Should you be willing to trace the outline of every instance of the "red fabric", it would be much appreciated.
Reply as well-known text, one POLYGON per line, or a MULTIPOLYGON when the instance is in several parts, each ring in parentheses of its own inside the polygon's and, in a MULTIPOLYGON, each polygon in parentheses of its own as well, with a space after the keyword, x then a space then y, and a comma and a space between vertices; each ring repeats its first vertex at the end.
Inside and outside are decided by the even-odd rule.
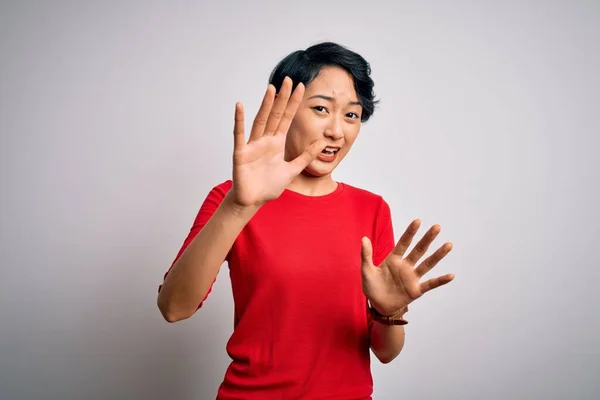
MULTIPOLYGON (((394 247, 394 236, 389 206, 380 196, 340 182, 335 191, 325 196, 309 197, 287 190, 277 199, 263 206, 239 235, 227 257, 235 306, 234 331, 225 347, 232 361, 219 388, 217 399, 336 399, 343 400, 372 398, 373 383, 370 369, 369 322, 366 299, 361 289, 361 237, 368 236, 373 243, 375 265, 379 265, 394 247)), ((231 180, 214 187, 202 205, 194 224, 179 253, 177 258, 214 212, 231 186, 231 180)))
MULTIPOLYGON (((183 244, 172 263, 170 267, 164 275, 164 280, 175 263, 187 247, 208 221, 216 210, 227 193, 231 188, 232 184, 230 180, 213 188, 204 201, 183 244)), ((207 293, 202 301, 198 306, 198 310, 200 308, 212 290, 215 281, 213 281, 207 293)), ((231 250, 226 257, 225 261, 229 261, 231 250)), ((162 285, 159 285, 158 291, 162 290, 162 285)))

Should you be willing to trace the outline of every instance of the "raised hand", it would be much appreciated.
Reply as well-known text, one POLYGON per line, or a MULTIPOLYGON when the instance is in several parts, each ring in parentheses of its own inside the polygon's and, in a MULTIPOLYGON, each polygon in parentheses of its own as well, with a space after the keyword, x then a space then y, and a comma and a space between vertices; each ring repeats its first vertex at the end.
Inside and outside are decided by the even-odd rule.
POLYGON ((373 250, 370 240, 365 237, 362 243, 362 284, 363 292, 377 311, 384 315, 392 315, 429 291, 453 281, 454 275, 448 274, 420 282, 421 278, 441 261, 452 249, 452 243, 446 243, 416 267, 414 266, 424 255, 440 231, 439 225, 432 226, 406 258, 404 256, 420 226, 420 220, 414 220, 408 227, 393 250, 378 268, 373 264, 372 257, 373 250))
POLYGON ((259 206, 280 196, 283 191, 290 183, 298 175, 314 160, 327 144, 325 139, 318 140, 310 144, 301 155, 289 162, 285 160, 285 145, 287 132, 304 95, 304 85, 300 82, 292 94, 293 83, 290 78, 286 77, 277 96, 274 85, 269 85, 265 94, 260 108, 253 123, 249 140, 245 144, 244 119, 244 113, 242 104, 237 102, 235 113, 233 167, 233 185, 232 190, 235 202, 242 206, 259 206))

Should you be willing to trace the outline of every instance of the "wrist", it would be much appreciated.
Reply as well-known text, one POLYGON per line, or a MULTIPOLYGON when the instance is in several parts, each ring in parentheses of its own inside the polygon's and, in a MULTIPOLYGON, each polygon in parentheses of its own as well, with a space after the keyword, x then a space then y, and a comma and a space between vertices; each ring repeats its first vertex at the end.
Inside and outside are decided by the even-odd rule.
POLYGON ((232 189, 225 196, 222 205, 225 210, 230 214, 236 217, 243 219, 250 219, 260 208, 260 206, 252 205, 241 205, 235 202, 235 197, 232 189))
POLYGON ((405 325, 409 322, 404 318, 404 314, 408 311, 408 305, 391 313, 382 312, 368 300, 369 305, 368 309, 372 319, 374 321, 384 325, 405 325))
POLYGON ((377 313, 383 316, 401 316, 408 311, 408 305, 404 306, 400 308, 396 307, 392 308, 388 307, 383 307, 376 303, 371 301, 372 300, 368 300, 368 303, 371 308, 377 313))

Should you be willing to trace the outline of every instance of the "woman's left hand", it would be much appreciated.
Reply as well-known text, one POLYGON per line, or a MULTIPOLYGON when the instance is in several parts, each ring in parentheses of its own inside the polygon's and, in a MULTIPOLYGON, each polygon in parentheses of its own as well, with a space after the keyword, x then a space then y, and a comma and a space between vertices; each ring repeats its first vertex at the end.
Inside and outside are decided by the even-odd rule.
POLYGON ((387 257, 380 266, 374 266, 372 258, 373 251, 371 241, 365 237, 362 241, 362 291, 370 301, 372 306, 380 313, 384 315, 392 315, 429 291, 453 281, 454 275, 448 274, 420 282, 421 278, 442 260, 452 249, 452 243, 446 243, 416 267, 417 262, 422 258, 440 231, 440 225, 434 225, 429 230, 405 258, 404 255, 411 243, 420 226, 420 220, 414 220, 408 227, 393 250, 387 257))

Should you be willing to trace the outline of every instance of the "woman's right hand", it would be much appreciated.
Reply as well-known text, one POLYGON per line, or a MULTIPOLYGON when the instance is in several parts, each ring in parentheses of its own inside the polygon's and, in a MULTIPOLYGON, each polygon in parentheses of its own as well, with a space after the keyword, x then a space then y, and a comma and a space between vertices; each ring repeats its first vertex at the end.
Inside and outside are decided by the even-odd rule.
POLYGON ((232 192, 233 200, 238 206, 260 206, 267 202, 278 198, 291 181, 297 176, 314 160, 327 144, 325 139, 317 140, 306 147, 303 153, 293 160, 288 162, 284 159, 286 136, 289 128, 304 94, 304 85, 300 82, 292 94, 292 80, 286 76, 277 97, 275 87, 270 84, 267 89, 260 108, 253 123, 249 141, 245 143, 244 120, 244 113, 242 104, 237 102, 235 112, 232 192))

